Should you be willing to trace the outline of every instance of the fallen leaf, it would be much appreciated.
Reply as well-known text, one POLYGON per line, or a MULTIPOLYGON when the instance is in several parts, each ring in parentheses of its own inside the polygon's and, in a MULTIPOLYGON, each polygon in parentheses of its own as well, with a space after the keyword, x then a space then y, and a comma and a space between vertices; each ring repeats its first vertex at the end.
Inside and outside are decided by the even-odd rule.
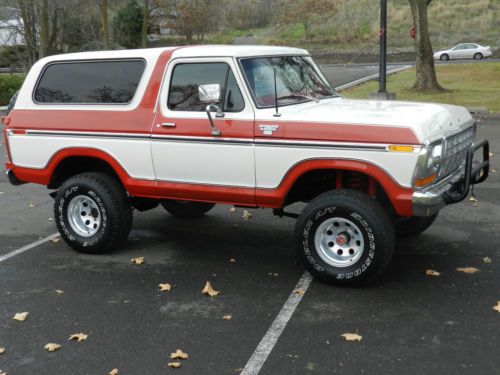
POLYGON ((173 359, 188 359, 189 357, 189 355, 188 354, 183 352, 181 349, 177 349, 177 351, 173 353, 170 354, 170 358, 173 359))
POLYGON ((144 257, 139 257, 131 259, 131 261, 133 264, 140 265, 144 263, 145 262, 144 257))
POLYGON ((470 202, 474 203, 478 202, 476 198, 474 197, 470 197, 469 200, 470 202))
POLYGON ((346 333, 341 335, 341 336, 345 338, 346 341, 361 341, 363 337, 355 333, 346 333))
POLYGON ((232 263, 236 263, 236 259, 234 258, 230 258, 230 260, 228 260, 232 263))
POLYGON ((218 291, 214 290, 210 282, 208 281, 207 281, 205 286, 203 290, 202 291, 203 294, 206 294, 212 297, 219 295, 221 293, 218 291))
POLYGON ((107 374, 110 375, 117 375, 119 374, 119 370, 116 368, 112 370, 107 374))
POLYGON ((491 169, 490 172, 492 173, 496 173, 496 170, 495 169, 491 169))
POLYGON ((48 218, 49 223, 50 222, 53 221, 53 218, 48 218))
POLYGON ((277 277, 280 275, 277 273, 268 273, 269 276, 273 276, 277 277))
POLYGON ((490 157, 494 157, 494 154, 491 152, 489 152, 489 155, 490 157))
POLYGON ((28 207, 30 208, 34 208, 36 206, 32 203, 30 203, 28 207))
POLYGON ((244 210, 242 217, 244 220, 248 220, 252 218, 253 215, 247 210, 244 210))
POLYGON ((493 307, 494 310, 500 313, 500 301, 497 301, 497 305, 493 307))
POLYGON ((5 372, 2 371, 4 370, 0 370, 0 375, 9 375, 5 372))
POLYGON ((47 343, 44 348, 48 351, 51 352, 53 352, 59 350, 61 347, 62 346, 56 343, 47 343))
POLYGON ((487 257, 484 257, 483 260, 484 263, 492 263, 492 262, 491 258, 487 257))
POLYGON ((0 191, 0 195, 4 194, 4 192, 0 191))
POLYGON ((456 269, 457 271, 469 274, 472 274, 480 271, 480 270, 474 267, 460 267, 456 269))
POLYGON ((6 351, 5 347, 0 347, 0 354, 2 354, 6 351))
POLYGON ((425 271, 425 274, 428 276, 440 276, 441 274, 440 272, 430 269, 429 269, 425 271))
POLYGON ((225 315, 221 318, 225 320, 230 320, 232 319, 232 315, 228 314, 226 315, 225 315))
POLYGON ((181 367, 181 363, 179 362, 170 362, 169 361, 168 366, 174 368, 179 368, 181 367))
POLYGON ((299 296, 303 296, 305 294, 305 290, 303 288, 299 288, 297 289, 296 289, 292 292, 295 294, 299 296))
POLYGON ((233 213, 237 210, 236 209, 235 207, 231 207, 229 210, 229 212, 233 213))
POLYGON ((81 332, 81 333, 72 334, 68 339, 69 340, 77 340, 75 341, 79 342, 87 340, 88 336, 88 335, 81 332))
POLYGON ((14 320, 21 321, 21 322, 26 320, 29 314, 28 312, 24 312, 20 313, 16 313, 14 317, 13 318, 14 320))
POLYGON ((58 289, 54 291, 59 295, 65 294, 64 293, 64 291, 62 290, 61 290, 58 289))
POLYGON ((163 283, 165 284, 160 284, 158 285, 160 289, 160 291, 170 291, 172 288, 171 284, 167 283, 163 283))
POLYGON ((53 238, 51 241, 51 242, 56 243, 60 242, 61 238, 62 237, 55 237, 57 238, 53 238))

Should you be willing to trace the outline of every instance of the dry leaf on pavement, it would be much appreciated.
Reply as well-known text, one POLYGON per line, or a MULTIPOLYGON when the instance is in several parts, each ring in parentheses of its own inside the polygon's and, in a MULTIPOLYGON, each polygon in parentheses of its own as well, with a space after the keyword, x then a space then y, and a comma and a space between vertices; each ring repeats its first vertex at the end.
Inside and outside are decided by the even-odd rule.
POLYGON ((59 350, 61 347, 62 346, 56 343, 47 343, 44 348, 48 351, 51 352, 53 352, 59 350))
POLYGON ((131 261, 133 264, 140 265, 144 263, 145 262, 144 257, 139 257, 131 259, 131 261))
POLYGON ((248 220, 252 218, 253 215, 247 210, 244 210, 242 217, 244 220, 248 220))
POLYGON ((81 333, 72 334, 68 339, 69 340, 77 340, 75 341, 79 342, 87 340, 88 336, 88 335, 81 332, 81 333))
POLYGON ((181 349, 177 349, 176 352, 170 354, 170 358, 173 359, 188 359, 189 357, 189 355, 188 354, 183 352, 181 349))
POLYGON ((2 354, 6 351, 5 347, 0 347, 0 354, 2 354))
POLYGON ((492 263, 492 262, 491 258, 487 257, 484 257, 483 260, 484 263, 488 263, 488 264, 492 263))
POLYGON ((5 372, 2 372, 4 371, 0 369, 0 375, 9 375, 5 372))
POLYGON ((305 290, 303 288, 300 288, 296 289, 292 292, 297 295, 302 296, 305 294, 305 290))
POLYGON ((234 211, 235 213, 236 209, 235 207, 231 207, 229 210, 229 212, 233 213, 234 211))
POLYGON ((277 277, 280 275, 277 273, 268 273, 269 276, 273 276, 277 277))
POLYGON ((218 291, 214 290, 210 282, 208 281, 207 281, 205 286, 203 290, 202 291, 203 294, 206 294, 212 297, 219 295, 221 293, 218 291))
POLYGON ((474 203, 478 202, 476 198, 474 197, 470 197, 469 200, 470 202, 474 203))
POLYGON ((170 362, 169 361, 168 366, 174 368, 179 368, 181 367, 181 363, 179 362, 170 362))
POLYGON ((116 368, 112 370, 107 374, 110 375, 117 375, 119 374, 119 370, 116 368))
POLYGON ((53 238, 51 241, 51 242, 56 243, 60 242, 61 241, 61 237, 55 237, 57 238, 53 238))
POLYGON ((21 321, 21 322, 26 320, 29 314, 28 312, 24 312, 20 313, 16 313, 14 317, 13 316, 13 320, 21 321))
POLYGON ((346 341, 361 341, 363 337, 355 333, 346 333, 341 335, 341 336, 345 338, 346 341))
POLYGON ((171 284, 167 283, 163 283, 158 285, 160 289, 160 291, 170 291, 172 288, 171 284))
POLYGON ((64 291, 59 289, 55 290, 55 292, 59 295, 65 294, 64 293, 64 291))
POLYGON ((479 269, 478 269, 474 267, 460 267, 456 269, 457 271, 469 274, 473 274, 474 273, 479 272, 479 269))
POLYGON ((236 263, 236 259, 235 258, 231 258, 230 257, 229 262, 234 263, 236 263))
POLYGON ((228 314, 226 315, 225 315, 221 318, 225 320, 230 320, 232 319, 232 315, 228 314))
POLYGON ((429 276, 439 276, 442 274, 439 272, 431 269, 427 269, 425 272, 426 275, 429 276))
POLYGON ((30 203, 28 207, 30 208, 34 208, 36 206, 32 203, 30 203))
POLYGON ((497 305, 493 307, 494 310, 500 313, 500 301, 497 301, 497 305))

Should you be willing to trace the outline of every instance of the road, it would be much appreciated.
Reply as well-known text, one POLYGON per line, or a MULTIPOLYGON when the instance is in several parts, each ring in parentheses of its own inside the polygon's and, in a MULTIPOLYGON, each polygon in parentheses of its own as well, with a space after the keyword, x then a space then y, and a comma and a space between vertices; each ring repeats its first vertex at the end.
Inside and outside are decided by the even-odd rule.
MULTIPOLYGON (((7 349, 0 357, 0 368, 10 375, 106 374, 117 367, 121 374, 168 374, 176 370, 166 367, 171 353, 181 348, 190 358, 183 361, 179 373, 201 375, 239 374, 244 368, 291 294, 305 270, 297 263, 292 238, 294 220, 276 218, 267 210, 251 210, 252 218, 245 221, 242 208, 231 213, 229 206, 218 206, 204 218, 191 221, 175 219, 159 208, 149 212, 134 214, 134 225, 129 241, 120 249, 109 255, 95 256, 77 254, 61 241, 50 241, 0 262, 0 346, 7 349), (210 281, 221 294, 213 299, 200 293, 206 281, 210 281), (81 332, 90 335, 84 342, 68 341, 69 335, 81 332), (63 344, 59 351, 50 353, 43 349, 48 342, 63 344), (30 312, 23 323, 11 320, 16 312, 30 312), (171 292, 158 292, 158 284, 167 282, 173 285, 171 292), (144 265, 132 265, 130 259, 144 255, 144 265)), ((393 262, 379 282, 367 288, 338 288, 313 281, 272 349, 259 374, 266 375, 301 374, 497 374, 499 369, 500 315, 491 309, 500 299, 500 173, 493 173, 488 181, 475 189, 477 204, 467 201, 445 209, 432 228, 414 240, 399 240, 393 262), (363 337, 361 342, 347 342, 340 335, 355 332, 363 337), (481 271, 472 275, 457 272, 456 267, 476 267, 481 271), (442 272, 440 277, 425 276, 427 268, 442 272)), ((52 201, 46 189, 37 185, 10 186, 3 172, 0 176, 0 258, 56 231, 52 218, 52 201)), ((478 133, 492 141, 492 153, 500 155, 500 130, 499 118, 480 121, 478 133)), ((3 171, 6 154, 3 146, 0 152, 0 164, 3 171)), ((494 155, 491 169, 500 171, 498 159, 494 155)))

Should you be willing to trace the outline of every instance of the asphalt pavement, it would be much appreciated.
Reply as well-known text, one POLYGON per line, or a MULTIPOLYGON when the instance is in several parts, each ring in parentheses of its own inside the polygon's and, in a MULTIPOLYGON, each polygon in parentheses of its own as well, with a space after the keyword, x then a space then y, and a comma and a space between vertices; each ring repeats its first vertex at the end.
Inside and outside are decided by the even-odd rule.
MULTIPOLYGON (((286 303, 304 272, 296 257, 292 236, 295 220, 277 218, 268 210, 250 210, 253 216, 245 221, 242 208, 231 213, 229 206, 218 206, 203 218, 189 221, 174 218, 161 209, 134 214, 134 224, 130 238, 122 247, 109 255, 93 256, 75 253, 62 241, 49 241, 0 262, 0 346, 6 349, 0 356, 0 369, 11 375, 105 374, 117 367, 120 375, 165 374, 216 375, 241 373, 286 303), (179 348, 190 355, 179 369, 168 368, 169 356, 179 348), (212 298, 200 293, 208 280, 221 294, 212 298), (68 341, 69 335, 81 332, 89 335, 83 342, 68 341), (43 348, 49 342, 63 345, 58 351, 50 353, 43 348), (30 312, 25 322, 11 319, 17 312, 30 312), (159 283, 171 283, 171 292, 159 292, 159 283), (146 261, 141 265, 131 264, 130 259, 143 256, 146 261)), ((479 121, 478 136, 490 138, 493 172, 489 180, 475 189, 477 202, 466 201, 443 210, 436 222, 427 232, 417 238, 398 241, 393 262, 379 281, 371 286, 362 288, 339 288, 313 281, 277 340, 259 373, 263 375, 300 374, 499 374, 500 314, 491 308, 500 300, 500 165, 496 155, 500 155, 500 117, 479 121), (348 342, 341 335, 345 333, 356 333, 363 337, 360 342, 348 342), (472 274, 457 272, 457 267, 477 267, 479 272, 472 274), (442 273, 437 277, 426 276, 427 268, 442 273)), ((0 259, 13 251, 56 232, 52 211, 52 200, 44 187, 35 185, 11 186, 2 172, 0 178, 0 259)), ((0 148, 0 170, 4 171, 5 147, 0 148)))

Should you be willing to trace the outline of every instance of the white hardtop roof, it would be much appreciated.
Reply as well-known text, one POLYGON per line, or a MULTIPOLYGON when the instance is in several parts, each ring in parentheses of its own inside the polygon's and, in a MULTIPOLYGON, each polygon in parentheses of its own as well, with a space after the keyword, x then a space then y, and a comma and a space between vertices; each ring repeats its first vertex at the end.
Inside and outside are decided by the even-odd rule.
POLYGON ((157 59, 164 51, 175 50, 172 57, 174 58, 183 57, 245 57, 258 56, 281 55, 310 55, 307 51, 303 49, 287 47, 267 46, 244 46, 222 45, 201 45, 199 46, 167 47, 157 48, 103 51, 82 52, 49 56, 43 59, 43 64, 53 61, 78 60, 99 59, 111 59, 134 58, 157 59))

